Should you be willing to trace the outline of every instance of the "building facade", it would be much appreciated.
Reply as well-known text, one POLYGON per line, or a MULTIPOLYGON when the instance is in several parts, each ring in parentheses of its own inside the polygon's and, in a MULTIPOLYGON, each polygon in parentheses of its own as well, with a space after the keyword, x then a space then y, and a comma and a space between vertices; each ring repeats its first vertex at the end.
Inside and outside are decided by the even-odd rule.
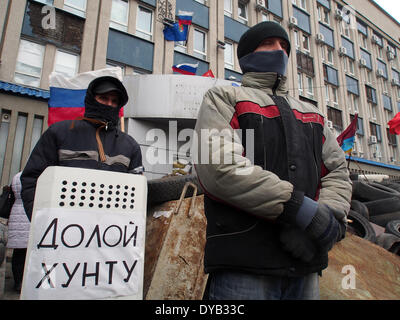
POLYGON ((237 45, 241 35, 251 26, 262 21, 271 20, 281 24, 289 33, 293 49, 289 60, 288 81, 290 94, 315 105, 326 115, 331 128, 337 135, 349 125, 356 112, 359 116, 356 140, 350 167, 354 171, 383 173, 395 176, 400 172, 400 151, 396 136, 389 134, 387 123, 400 109, 400 24, 371 0, 142 0, 0 0, 0 104, 1 112, 0 135, 0 185, 7 184, 18 171, 22 170, 36 141, 47 127, 47 101, 49 97, 49 74, 57 71, 68 76, 109 66, 121 66, 125 75, 144 74, 173 74, 172 65, 182 63, 198 63, 198 76, 211 69, 217 78, 241 81, 241 72, 236 55, 237 45), (178 10, 195 12, 186 42, 164 41, 163 31, 165 24, 173 22, 178 10))

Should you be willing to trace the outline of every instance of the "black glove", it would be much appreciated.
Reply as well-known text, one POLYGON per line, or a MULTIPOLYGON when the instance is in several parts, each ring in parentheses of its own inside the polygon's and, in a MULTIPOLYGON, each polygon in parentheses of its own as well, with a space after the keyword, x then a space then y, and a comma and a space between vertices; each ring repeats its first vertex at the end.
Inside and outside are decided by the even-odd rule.
POLYGON ((316 254, 317 250, 316 246, 306 233, 297 227, 291 226, 284 226, 281 231, 280 236, 280 240, 282 244, 283 249, 291 253, 292 256, 306 262, 310 262, 316 254))
POLYGON ((318 247, 322 250, 328 252, 333 246, 333 245, 343 237, 345 230, 345 226, 340 224, 334 216, 333 210, 325 204, 319 204, 315 201, 305 196, 304 193, 297 191, 293 191, 291 199, 285 203, 285 207, 280 219, 292 225, 297 226, 307 234, 310 238, 314 240, 318 247))

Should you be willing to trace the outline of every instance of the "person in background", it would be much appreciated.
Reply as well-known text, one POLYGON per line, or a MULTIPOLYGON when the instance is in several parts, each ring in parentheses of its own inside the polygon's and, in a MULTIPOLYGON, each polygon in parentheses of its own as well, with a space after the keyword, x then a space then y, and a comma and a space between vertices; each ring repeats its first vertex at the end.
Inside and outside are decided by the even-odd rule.
POLYGON ((195 163, 195 169, 205 193, 204 204, 207 226, 204 263, 206 271, 210 276, 208 297, 215 300, 258 299, 319 299, 319 276, 328 264, 328 251, 345 236, 352 189, 344 153, 330 129, 324 116, 318 108, 289 96, 286 84, 286 71, 291 47, 287 32, 277 23, 268 21, 257 24, 245 32, 239 41, 237 54, 243 74, 241 87, 225 86, 212 88, 205 94, 199 113, 195 129, 200 141, 198 154, 205 152, 210 155, 208 162, 195 163), (242 138, 235 136, 235 129, 242 129, 242 138), (247 138, 246 131, 253 132, 253 141, 247 138), (221 160, 213 164, 216 154, 221 160), (202 135, 202 132, 212 132, 208 135, 202 135))
POLYGON ((20 177, 23 172, 19 172, 12 178, 12 188, 15 197, 15 201, 10 214, 8 222, 8 239, 7 248, 13 249, 11 264, 14 281, 14 289, 18 292, 20 292, 22 283, 25 261, 29 237, 30 223, 24 209, 21 197, 21 184, 20 177))
POLYGON ((85 99, 85 112, 83 118, 75 120, 67 120, 58 122, 49 127, 39 140, 31 154, 21 176, 22 188, 22 198, 27 217, 31 219, 37 179, 48 166, 61 166, 112 171, 126 173, 141 173, 142 168, 142 157, 139 144, 132 137, 118 129, 119 111, 128 101, 128 94, 122 83, 116 77, 104 76, 95 79, 89 84, 85 99))

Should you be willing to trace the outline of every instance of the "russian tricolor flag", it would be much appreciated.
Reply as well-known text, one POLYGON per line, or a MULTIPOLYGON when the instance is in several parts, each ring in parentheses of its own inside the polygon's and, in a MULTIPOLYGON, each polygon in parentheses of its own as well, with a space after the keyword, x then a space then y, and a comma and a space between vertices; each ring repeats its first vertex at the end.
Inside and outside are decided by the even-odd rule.
MULTIPOLYGON (((52 73, 50 76, 50 98, 48 104, 48 126, 52 125, 53 123, 65 120, 73 120, 84 115, 85 109, 85 104, 84 102, 88 85, 96 78, 104 76, 112 76, 122 81, 122 70, 118 67, 113 67, 79 74, 72 78, 67 78, 63 75, 58 73, 52 73)), ((123 117, 123 108, 121 108, 120 117, 123 117)))
POLYGON ((198 62, 197 64, 192 64, 184 63, 186 64, 181 64, 175 65, 172 67, 173 71, 179 73, 187 75, 195 75, 197 71, 198 66, 198 62))
POLYGON ((177 16, 178 22, 181 26, 181 24, 187 25, 191 25, 192 24, 193 12, 191 12, 183 11, 179 10, 177 16))

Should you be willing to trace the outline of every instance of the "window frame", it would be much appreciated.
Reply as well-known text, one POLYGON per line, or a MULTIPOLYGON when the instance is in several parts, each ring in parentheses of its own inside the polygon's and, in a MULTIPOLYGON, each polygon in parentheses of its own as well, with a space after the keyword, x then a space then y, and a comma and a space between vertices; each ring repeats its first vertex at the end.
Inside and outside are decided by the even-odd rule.
POLYGON ((139 4, 137 9, 136 20, 136 30, 135 35, 141 38, 151 41, 153 40, 154 24, 154 11, 146 6, 141 5, 139 4), (147 30, 143 30, 139 28, 138 27, 139 15, 141 11, 140 10, 140 9, 144 9, 146 11, 150 12, 151 16, 150 27, 151 27, 151 31, 149 33, 147 30), (144 37, 139 34, 138 35, 138 31, 142 34, 146 35, 149 37, 144 37))
POLYGON ((194 27, 193 38, 193 56, 200 59, 205 60, 207 59, 207 32, 199 28, 194 27), (196 35, 196 32, 204 35, 203 44, 204 42, 204 52, 200 51, 195 48, 196 43, 195 39, 196 35))
POLYGON ((114 29, 116 29, 120 31, 126 32, 128 31, 129 17, 130 9, 130 5, 129 1, 125 0, 112 0, 112 4, 110 16, 110 27, 114 29), (112 16, 113 5, 115 1, 124 2, 127 4, 126 17, 126 24, 113 20, 111 14, 112 16))
POLYGON ((64 10, 79 16, 86 17, 87 7, 87 0, 83 0, 84 2, 84 8, 81 8, 76 6, 72 4, 66 4, 66 2, 70 1, 74 1, 72 0, 64 0, 63 4, 63 8, 64 10))
POLYGON ((80 55, 75 53, 69 52, 65 50, 59 49, 57 47, 54 60, 53 71, 54 72, 61 74, 67 77, 72 77, 76 76, 79 72, 80 59, 80 55), (58 53, 60 53, 70 55, 76 57, 75 73, 72 75, 71 76, 66 74, 62 72, 56 71, 58 53))
POLYGON ((249 11, 248 2, 247 2, 243 0, 238 0, 238 21, 242 23, 243 24, 248 25, 249 23, 249 11), (240 14, 240 10, 239 12, 240 5, 242 5, 244 6, 244 10, 246 17, 242 17, 240 14))
POLYGON ((14 81, 19 84, 22 84, 27 86, 36 87, 40 87, 41 82, 43 73, 44 62, 44 58, 46 49, 46 46, 42 44, 22 38, 20 40, 17 56, 16 64, 14 72, 14 81), (24 42, 36 45, 36 46, 40 47, 41 55, 40 70, 40 74, 38 75, 18 70, 17 71, 20 54, 21 46, 22 42, 24 42), (32 85, 17 81, 15 77, 16 74, 19 74, 23 76, 32 78, 37 79, 38 85, 32 85))

